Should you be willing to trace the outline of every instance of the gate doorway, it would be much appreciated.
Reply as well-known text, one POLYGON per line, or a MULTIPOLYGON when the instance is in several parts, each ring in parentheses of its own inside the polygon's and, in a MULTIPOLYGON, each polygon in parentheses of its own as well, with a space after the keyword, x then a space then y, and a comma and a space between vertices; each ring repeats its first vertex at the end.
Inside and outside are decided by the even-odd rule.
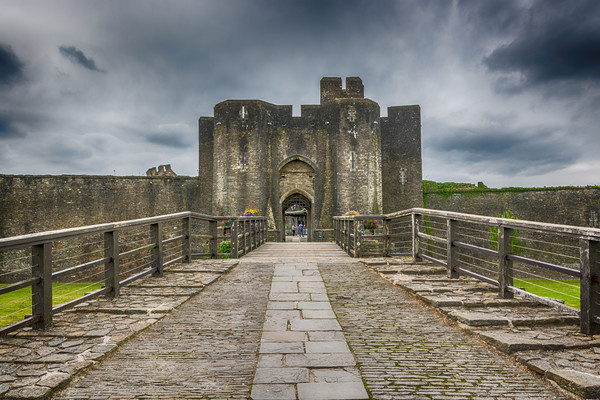
POLYGON ((308 197, 301 193, 296 192, 286 197, 282 202, 282 217, 283 225, 282 230, 283 234, 281 240, 284 241, 312 241, 313 232, 311 207, 312 203, 308 197), (303 233, 299 232, 298 228, 301 222, 306 229, 303 233), (295 227, 294 235, 292 232, 292 226, 295 227))

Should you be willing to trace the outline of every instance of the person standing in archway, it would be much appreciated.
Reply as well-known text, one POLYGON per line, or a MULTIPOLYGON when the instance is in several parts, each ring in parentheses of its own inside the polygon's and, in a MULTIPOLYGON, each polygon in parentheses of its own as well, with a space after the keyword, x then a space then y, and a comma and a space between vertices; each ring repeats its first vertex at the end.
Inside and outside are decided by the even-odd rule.
POLYGON ((303 226, 302 222, 300 222, 298 227, 299 231, 299 236, 302 237, 303 237, 304 232, 303 227, 303 226))

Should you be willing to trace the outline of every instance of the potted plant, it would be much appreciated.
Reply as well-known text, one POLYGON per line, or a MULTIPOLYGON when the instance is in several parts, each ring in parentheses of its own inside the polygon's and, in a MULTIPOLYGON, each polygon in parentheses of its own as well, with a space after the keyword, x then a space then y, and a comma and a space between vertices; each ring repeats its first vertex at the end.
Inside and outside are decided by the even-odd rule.
POLYGON ((258 216, 260 213, 260 211, 256 208, 249 206, 247 206, 241 215, 244 216, 258 216))

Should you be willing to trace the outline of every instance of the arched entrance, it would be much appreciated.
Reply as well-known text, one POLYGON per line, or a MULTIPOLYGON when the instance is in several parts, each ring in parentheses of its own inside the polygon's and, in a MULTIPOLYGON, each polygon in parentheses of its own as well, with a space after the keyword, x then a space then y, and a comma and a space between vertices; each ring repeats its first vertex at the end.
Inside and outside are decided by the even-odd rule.
POLYGON ((279 193, 281 208, 281 216, 279 230, 281 232, 279 240, 286 241, 286 233, 291 239, 291 227, 293 223, 297 227, 300 222, 307 226, 307 232, 303 239, 308 241, 312 240, 314 227, 312 210, 314 209, 313 204, 315 193, 315 166, 312 161, 301 155, 294 155, 282 161, 279 165, 279 193))
MULTIPOLYGON (((285 241, 287 236, 289 236, 287 239, 291 241, 292 235, 291 231, 292 223, 296 228, 296 235, 298 235, 297 229, 300 223, 307 227, 306 232, 304 236, 304 240, 311 241, 312 239, 313 226, 312 221, 312 201, 308 198, 306 193, 295 192, 287 195, 282 201, 282 216, 283 226, 281 230, 283 233, 281 240, 285 241)), ((299 240, 303 240, 301 237, 299 240)))

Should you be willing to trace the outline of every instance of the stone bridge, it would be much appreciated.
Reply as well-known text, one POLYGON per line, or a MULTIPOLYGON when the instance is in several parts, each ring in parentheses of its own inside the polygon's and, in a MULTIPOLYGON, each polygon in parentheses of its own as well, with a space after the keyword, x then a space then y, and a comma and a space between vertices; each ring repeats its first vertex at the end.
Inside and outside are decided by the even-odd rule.
POLYGON ((0 338, 0 398, 7 399, 472 399, 542 399, 595 398, 600 396, 600 337, 580 333, 577 318, 525 298, 499 299, 495 287, 467 276, 449 280, 445 268, 426 262, 415 263, 408 257, 352 258, 333 243, 267 243, 238 259, 196 261, 168 266, 161 277, 147 276, 121 288, 119 298, 94 298, 54 316, 53 326, 46 330, 20 329, 0 338))

